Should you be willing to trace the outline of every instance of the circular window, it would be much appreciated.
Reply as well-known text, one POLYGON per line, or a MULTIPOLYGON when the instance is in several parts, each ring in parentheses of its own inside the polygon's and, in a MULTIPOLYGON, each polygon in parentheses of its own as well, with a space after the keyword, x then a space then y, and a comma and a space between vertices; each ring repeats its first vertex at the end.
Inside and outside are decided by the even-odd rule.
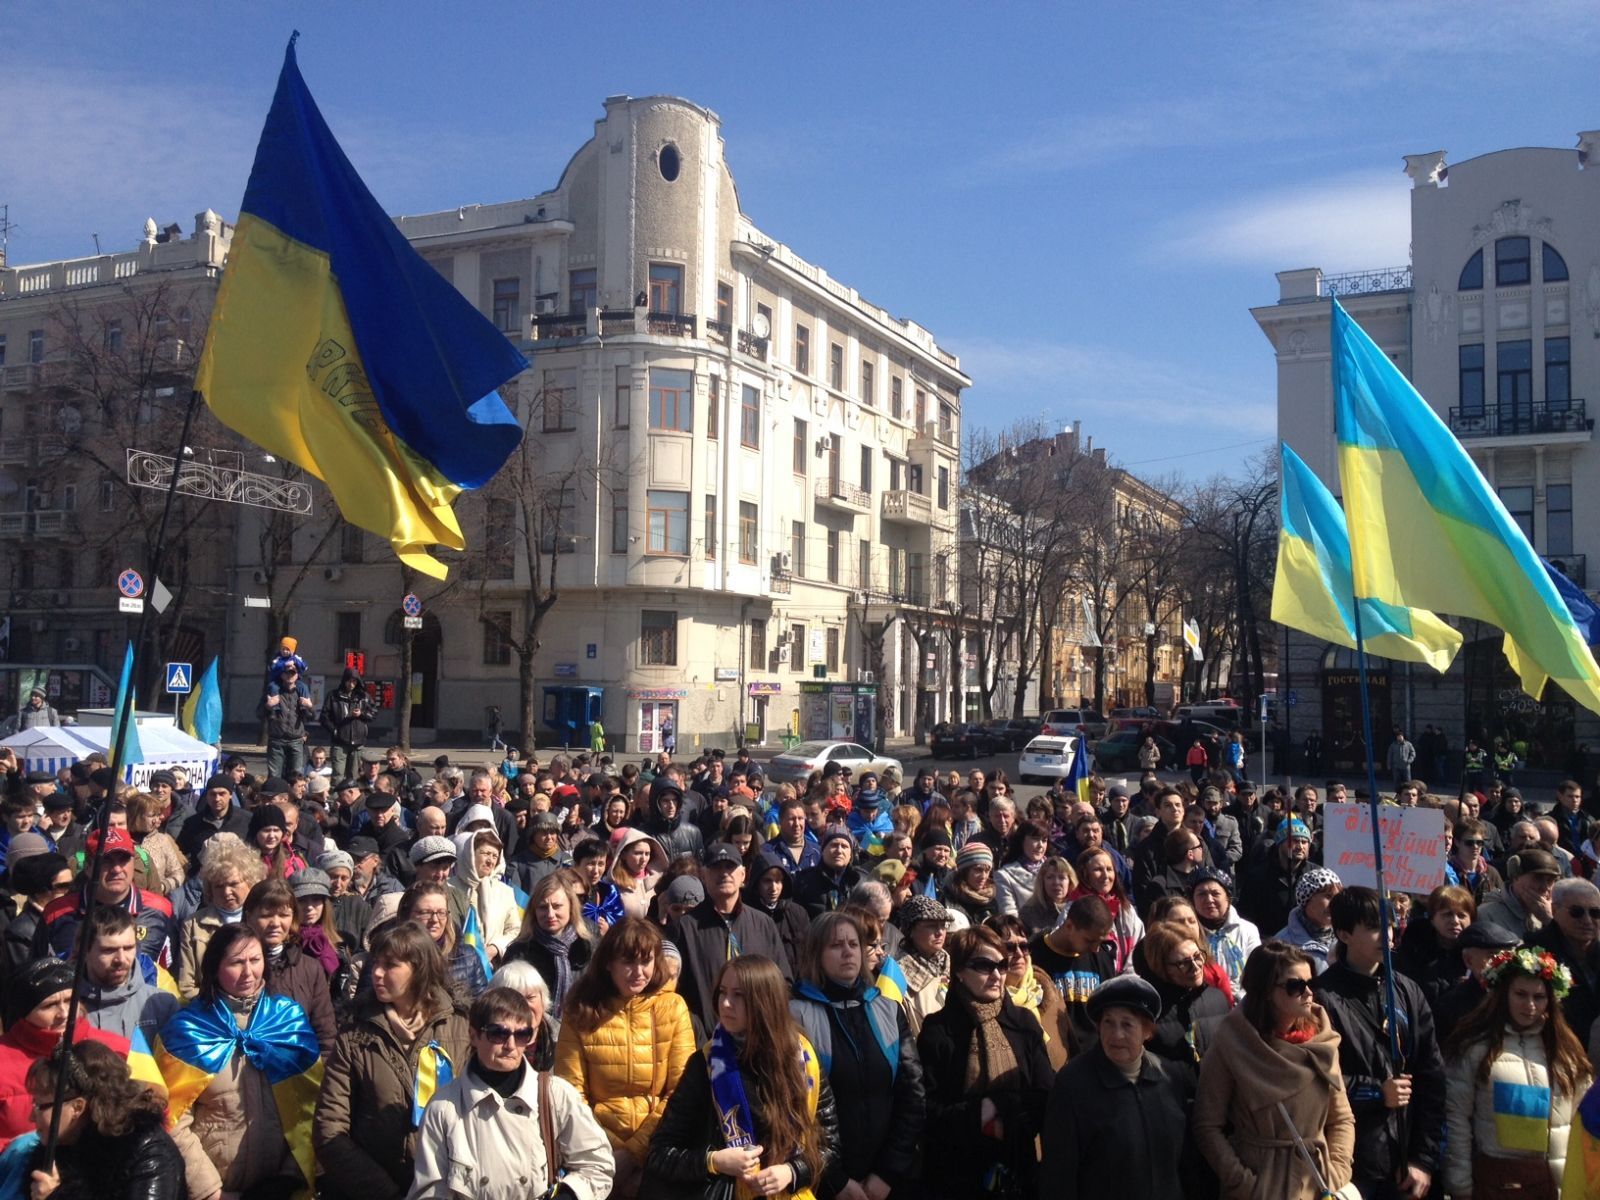
POLYGON ((680 156, 677 147, 669 143, 660 149, 658 157, 658 163, 661 175, 666 181, 671 182, 677 179, 680 169, 680 156))

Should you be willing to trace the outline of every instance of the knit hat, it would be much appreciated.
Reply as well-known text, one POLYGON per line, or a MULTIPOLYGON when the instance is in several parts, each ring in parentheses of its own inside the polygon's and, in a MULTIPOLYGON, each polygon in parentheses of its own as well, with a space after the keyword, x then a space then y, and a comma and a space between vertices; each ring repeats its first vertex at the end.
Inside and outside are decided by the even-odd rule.
POLYGON ((955 868, 958 874, 972 867, 983 866, 993 868, 993 852, 986 844, 969 840, 956 855, 955 868))
POLYGON ((903 932, 909 933, 916 924, 927 920, 948 926, 950 915, 947 909, 933 898, 925 896, 913 896, 902 905, 895 915, 895 920, 903 932))
POLYGON ((170 770, 159 769, 149 774, 148 785, 153 786, 163 783, 170 787, 176 787, 176 778, 170 770))
POLYGON ((311 776, 308 780, 308 793, 312 795, 322 795, 328 793, 330 789, 330 780, 328 776, 317 774, 311 776))
POLYGON ((1144 1016, 1153 1022, 1159 1019, 1162 1009, 1161 998, 1156 988, 1150 983, 1136 975, 1125 974, 1111 978, 1096 987, 1087 1000, 1087 1012, 1091 1021, 1098 1022, 1106 1009, 1112 1007, 1122 1007, 1144 1016))
POLYGON ((260 831, 267 828, 276 828, 282 831, 287 831, 287 820, 281 809, 272 804, 264 804, 253 810, 248 829, 248 835, 252 838, 260 831))
POLYGON ((351 855, 343 851, 335 849, 327 851, 318 857, 316 864, 318 868, 325 872, 341 869, 354 872, 354 861, 351 855))
POLYGON ((1330 887, 1342 886, 1342 882, 1336 872, 1324 867, 1315 867, 1306 871, 1295 888, 1295 899, 1297 907, 1303 907, 1313 895, 1330 887))
POLYGON ((906 871, 906 865, 898 859, 884 859, 873 868, 872 872, 876 879, 892 888, 897 887, 903 879, 906 871))
POLYGON ((30 857, 41 856, 50 853, 50 845, 45 836, 32 832, 13 835, 8 847, 5 860, 7 868, 14 871, 16 866, 30 857))
POLYGON ((1311 833, 1309 827, 1302 821, 1295 817, 1280 823, 1274 834, 1274 844, 1280 844, 1290 838, 1297 838, 1311 841, 1311 833))
POLYGON ((1216 868, 1201 866, 1191 873, 1188 883, 1188 890, 1191 895, 1203 883, 1215 883, 1221 886, 1231 899, 1234 894, 1234 883, 1232 877, 1225 871, 1216 868))
POLYGON ((71 990, 73 983, 73 966, 63 960, 49 957, 29 961, 14 973, 6 990, 5 1021, 8 1029, 49 998, 60 992, 71 990))
POLYGON ((854 839, 848 828, 841 825, 831 825, 826 828, 820 837, 819 848, 824 848, 831 842, 837 840, 843 840, 854 844, 854 839))
POLYGON ((409 858, 413 865, 420 865, 428 862, 446 859, 455 860, 457 856, 456 846, 448 838, 440 836, 426 836, 415 840, 409 851, 409 858))
POLYGON ((942 828, 934 827, 924 834, 921 840, 924 850, 939 846, 951 847, 952 843, 949 835, 942 828))

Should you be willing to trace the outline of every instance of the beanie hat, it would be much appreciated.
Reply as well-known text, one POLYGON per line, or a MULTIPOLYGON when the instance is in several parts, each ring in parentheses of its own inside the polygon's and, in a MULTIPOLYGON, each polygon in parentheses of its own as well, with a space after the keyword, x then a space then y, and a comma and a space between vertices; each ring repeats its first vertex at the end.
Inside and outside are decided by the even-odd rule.
POLYGON ((932 921, 947 926, 951 917, 948 910, 936 900, 927 896, 912 896, 902 905, 895 915, 895 920, 902 931, 908 934, 915 924, 926 921, 932 921))
POLYGON ((847 827, 840 825, 831 825, 825 829, 820 839, 819 848, 824 848, 831 842, 837 840, 843 840, 854 844, 854 839, 847 827))
POLYGON ((72 989, 74 971, 72 965, 62 960, 51 957, 31 960, 15 972, 6 990, 5 1021, 8 1028, 23 1018, 45 1000, 58 993, 72 989))
POLYGON ((253 838, 260 831, 267 828, 276 828, 286 832, 288 827, 285 815, 275 804, 264 804, 253 810, 248 829, 248 835, 253 838))
POLYGON ((1311 833, 1309 827, 1302 821, 1297 818, 1292 818, 1280 823, 1274 835, 1274 844, 1280 844, 1290 838, 1298 838, 1311 841, 1311 833))
POLYGON ((351 855, 341 850, 329 850, 318 857, 316 864, 318 868, 325 872, 340 869, 354 872, 354 861, 351 855))
POLYGON ((1303 874, 1295 889, 1295 900, 1297 907, 1303 907, 1311 897, 1329 887, 1340 886, 1342 881, 1335 872, 1324 867, 1316 867, 1308 870, 1303 874))
POLYGON ((993 867, 993 853, 987 844, 969 840, 956 855, 955 868, 958 874, 972 867, 982 866, 993 867))
POLYGON ((1201 866, 1191 873, 1188 883, 1188 888, 1190 895, 1201 885, 1205 883, 1215 883, 1221 886, 1231 899, 1234 894, 1234 883, 1232 877, 1225 871, 1216 868, 1201 866))
POLYGON ((949 834, 943 829, 936 826, 923 835, 921 840, 923 848, 927 849, 939 846, 951 847, 952 843, 949 834))
POLYGON ((6 866, 14 872, 15 868, 31 857, 47 855, 51 850, 50 842, 42 835, 31 831, 14 835, 9 844, 5 859, 6 866))
POLYGON ((872 873, 880 881, 892 888, 897 887, 902 881, 906 872, 906 865, 897 859, 886 858, 878 863, 873 869, 872 873))

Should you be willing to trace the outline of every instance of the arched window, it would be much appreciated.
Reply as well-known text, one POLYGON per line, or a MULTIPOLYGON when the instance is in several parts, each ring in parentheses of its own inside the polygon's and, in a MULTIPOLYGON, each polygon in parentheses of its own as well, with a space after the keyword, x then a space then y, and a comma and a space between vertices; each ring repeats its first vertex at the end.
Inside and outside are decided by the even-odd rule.
POLYGON ((1569 279, 1568 269, 1564 259, 1554 247, 1546 242, 1542 244, 1542 275, 1545 283, 1566 281, 1569 279))
POLYGON ((1515 286, 1528 284, 1531 278, 1530 239, 1524 236, 1500 238, 1495 244, 1495 275, 1497 287, 1515 286))
POLYGON ((1461 272, 1458 284, 1458 290, 1464 291, 1475 290, 1481 290, 1483 286, 1483 253, 1481 248, 1468 259, 1461 272))

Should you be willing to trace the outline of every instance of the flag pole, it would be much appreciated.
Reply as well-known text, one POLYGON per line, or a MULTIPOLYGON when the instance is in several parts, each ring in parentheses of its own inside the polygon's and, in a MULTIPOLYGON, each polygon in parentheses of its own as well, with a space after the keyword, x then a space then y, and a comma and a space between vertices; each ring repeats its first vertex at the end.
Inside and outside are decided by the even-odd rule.
MULTIPOLYGON (((115 715, 109 765, 110 787, 94 820, 94 852, 87 855, 87 877, 81 895, 91 900, 100 880, 104 843, 108 833, 110 815, 123 766, 122 759, 129 720, 134 720, 133 713, 140 654, 147 636, 152 605, 146 602, 140 613, 137 636, 132 644, 126 698, 115 715)), ((80 997, 84 975, 89 923, 86 910, 75 933, 72 988, 61 1044, 63 1057, 56 1072, 53 1106, 43 1152, 47 1171, 54 1171, 67 1078, 65 1055, 71 1051, 81 1004, 80 997)), ((148 568, 152 587, 157 577, 184 460, 184 451, 202 395, 198 389, 191 389, 155 541, 151 546, 148 568)))

